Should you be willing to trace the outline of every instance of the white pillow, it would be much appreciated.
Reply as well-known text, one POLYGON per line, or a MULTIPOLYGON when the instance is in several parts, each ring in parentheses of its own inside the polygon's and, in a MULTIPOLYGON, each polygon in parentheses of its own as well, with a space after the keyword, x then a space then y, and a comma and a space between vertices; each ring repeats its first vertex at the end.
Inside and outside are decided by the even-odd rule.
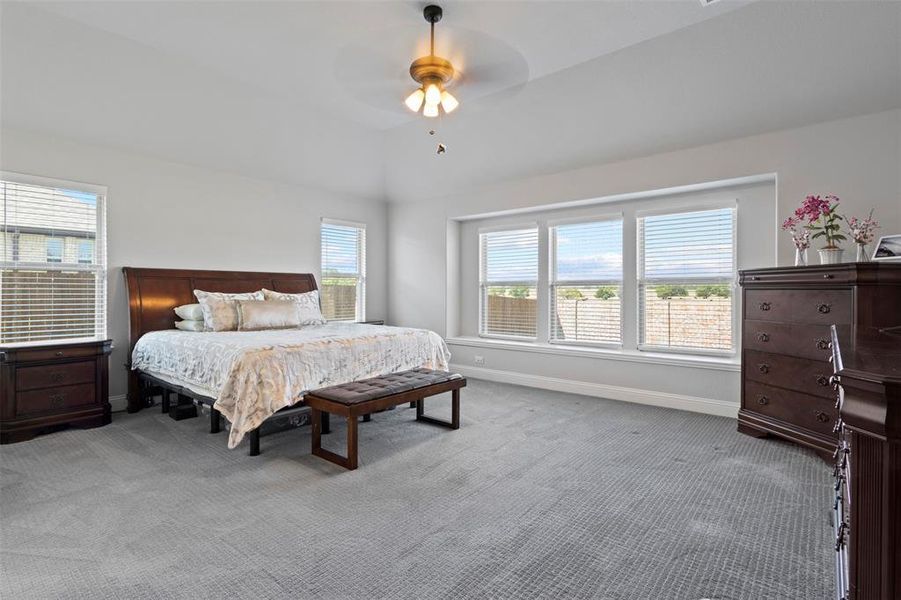
POLYGON ((326 321, 321 314, 318 289, 310 292, 296 294, 288 293, 283 293, 270 290, 264 288, 262 292, 267 300, 293 301, 297 306, 298 314, 300 325, 316 325, 325 324, 326 321))
POLYGON ((236 305, 237 300, 264 300, 262 291, 246 293, 232 293, 210 292, 199 290, 193 290, 201 306, 205 325, 208 330, 217 331, 233 331, 237 329, 238 323, 238 317, 236 305))
POLYGON ((261 301, 253 300, 238 300, 236 304, 239 318, 238 331, 252 331, 270 329, 298 328, 299 324, 298 304, 292 301, 272 300, 261 301))
POLYGON ((206 331, 205 324, 203 320, 183 320, 181 321, 176 321, 175 325, 177 329, 185 331, 201 332, 206 331))
POLYGON ((174 309, 177 316, 185 320, 194 321, 203 320, 203 314, 201 305, 198 302, 193 304, 188 304, 179 306, 174 309))

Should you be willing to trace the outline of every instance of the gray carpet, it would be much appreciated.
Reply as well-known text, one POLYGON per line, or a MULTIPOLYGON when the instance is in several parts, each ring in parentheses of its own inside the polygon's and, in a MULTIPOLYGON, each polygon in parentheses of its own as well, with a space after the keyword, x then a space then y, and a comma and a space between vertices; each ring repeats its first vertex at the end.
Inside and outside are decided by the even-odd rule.
MULTIPOLYGON (((113 425, 93 430, 59 432, 0 449, 2 464, 0 596, 6 598, 554 598, 733 600, 828 598, 833 592, 828 520, 829 474, 826 464, 807 451, 785 443, 742 436, 728 419, 472 380, 463 393, 463 428, 450 431, 411 421, 414 411, 403 406, 360 425, 361 468, 349 473, 309 454, 309 427, 262 438, 263 455, 250 459, 244 447, 228 452, 225 433, 208 435, 204 418, 175 422, 155 411, 115 416, 113 425)), ((333 420, 335 432, 324 440, 329 447, 341 446, 344 428, 333 420)), ((440 414, 448 402, 436 397, 426 412, 440 414)))

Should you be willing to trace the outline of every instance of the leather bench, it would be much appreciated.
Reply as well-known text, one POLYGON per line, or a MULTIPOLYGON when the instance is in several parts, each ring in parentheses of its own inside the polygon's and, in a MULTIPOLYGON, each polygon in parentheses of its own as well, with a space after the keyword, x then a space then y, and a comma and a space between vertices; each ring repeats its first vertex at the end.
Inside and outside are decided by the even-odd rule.
POLYGON ((358 442, 357 427, 359 416, 367 420, 372 413, 409 402, 416 410, 416 420, 459 430, 460 418, 460 389, 466 385, 466 380, 462 375, 429 369, 419 368, 315 390, 307 394, 304 402, 311 408, 312 442, 312 454, 351 470, 358 467, 358 442), (345 417, 347 422, 347 456, 343 457, 320 447, 323 426, 328 427, 328 413, 345 417), (424 412, 424 398, 449 391, 452 392, 452 421, 446 421, 426 416, 424 412))

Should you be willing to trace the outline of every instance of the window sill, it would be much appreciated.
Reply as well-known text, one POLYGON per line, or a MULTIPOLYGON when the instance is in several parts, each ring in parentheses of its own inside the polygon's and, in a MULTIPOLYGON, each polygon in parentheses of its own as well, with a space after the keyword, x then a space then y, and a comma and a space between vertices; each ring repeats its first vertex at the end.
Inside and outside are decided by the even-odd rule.
POLYGON ((508 350, 554 355, 586 357, 627 362, 679 366, 737 372, 742 368, 738 357, 720 357, 653 352, 580 346, 570 346, 558 343, 551 344, 471 337, 465 336, 449 338, 445 341, 450 345, 508 350))

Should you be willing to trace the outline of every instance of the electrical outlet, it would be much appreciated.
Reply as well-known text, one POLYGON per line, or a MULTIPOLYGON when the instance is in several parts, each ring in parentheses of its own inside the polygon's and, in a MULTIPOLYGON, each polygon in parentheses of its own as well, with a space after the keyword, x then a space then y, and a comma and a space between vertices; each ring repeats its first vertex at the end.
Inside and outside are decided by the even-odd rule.
POLYGON ((485 364, 485 360, 484 356, 480 355, 475 355, 474 358, 474 363, 477 365, 483 365, 485 364))

